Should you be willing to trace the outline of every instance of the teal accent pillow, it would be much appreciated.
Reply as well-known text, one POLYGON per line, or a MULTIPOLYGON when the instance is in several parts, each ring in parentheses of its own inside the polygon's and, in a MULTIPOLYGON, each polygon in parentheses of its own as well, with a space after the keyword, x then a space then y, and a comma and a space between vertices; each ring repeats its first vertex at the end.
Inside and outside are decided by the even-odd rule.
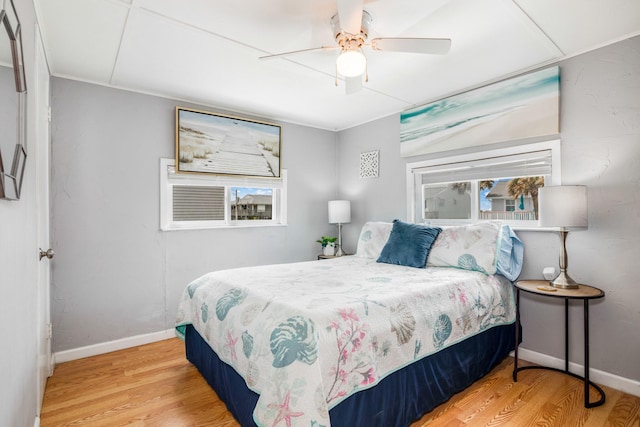
POLYGON ((438 235, 443 230, 438 227, 431 227, 415 224, 406 223, 396 219, 393 222, 393 226, 389 237, 385 245, 382 250, 377 262, 407 266, 419 268, 425 268, 427 258, 430 250, 438 235))

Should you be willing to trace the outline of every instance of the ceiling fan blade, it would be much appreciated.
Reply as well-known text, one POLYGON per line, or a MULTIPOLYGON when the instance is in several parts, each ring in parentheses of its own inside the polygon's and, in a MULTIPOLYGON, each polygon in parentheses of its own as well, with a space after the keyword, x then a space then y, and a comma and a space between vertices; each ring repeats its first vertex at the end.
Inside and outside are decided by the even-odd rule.
POLYGON ((280 58, 309 52, 325 50, 335 50, 340 48, 337 46, 323 46, 321 47, 304 49, 300 50, 285 52, 276 54, 272 54, 259 57, 260 60, 266 60, 280 58))
POLYGON ((339 20, 342 31, 352 35, 356 35, 360 34, 362 23, 364 0, 338 0, 337 3, 339 20))
POLYGON ((372 49, 380 51, 390 51, 416 53, 429 54, 444 54, 448 53, 451 45, 451 39, 437 38, 376 38, 371 40, 371 45, 372 49))
POLYGON ((362 79, 363 75, 359 75, 359 76, 350 77, 346 77, 345 80, 345 94, 350 95, 360 91, 363 87, 362 79))

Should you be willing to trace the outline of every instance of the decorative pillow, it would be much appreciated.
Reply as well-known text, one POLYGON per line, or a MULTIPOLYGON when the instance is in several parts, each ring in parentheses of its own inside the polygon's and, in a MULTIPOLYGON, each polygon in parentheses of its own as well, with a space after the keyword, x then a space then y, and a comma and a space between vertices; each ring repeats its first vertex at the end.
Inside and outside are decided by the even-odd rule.
POLYGON ((392 229, 393 224, 389 222, 366 222, 362 228, 357 245, 356 256, 364 258, 377 259, 388 239, 392 229))
POLYGON ((501 234, 497 265, 496 269, 497 273, 502 275, 511 281, 515 281, 522 269, 523 265, 524 246, 522 242, 508 225, 503 225, 501 229, 501 234))
POLYGON ((452 267, 481 272, 488 275, 495 274, 498 260, 498 251, 500 243, 500 238, 501 223, 493 221, 445 228, 439 235, 430 252, 427 262, 427 267, 452 267))
POLYGON ((392 230, 387 242, 382 250, 377 262, 401 265, 419 268, 424 268, 430 250, 435 241, 442 229, 437 227, 431 227, 415 224, 406 223, 398 220, 394 220, 392 230))

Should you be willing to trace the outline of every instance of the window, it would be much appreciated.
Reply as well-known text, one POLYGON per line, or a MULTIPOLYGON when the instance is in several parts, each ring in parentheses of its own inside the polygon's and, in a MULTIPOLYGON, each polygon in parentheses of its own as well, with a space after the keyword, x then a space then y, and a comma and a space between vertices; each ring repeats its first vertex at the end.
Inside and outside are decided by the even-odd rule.
POLYGON ((281 178, 262 178, 198 174, 176 174, 173 159, 161 159, 160 175, 161 189, 161 230, 196 229, 241 226, 266 226, 286 224, 286 170, 281 170, 281 178))
POLYGON ((545 142, 412 163, 407 164, 407 193, 409 220, 415 222, 425 222, 437 224, 464 223, 486 220, 501 220, 515 226, 537 226, 539 217, 537 198, 538 188, 545 185, 558 185, 560 174, 560 141, 545 142))
POLYGON ((231 187, 230 196, 231 218, 236 221, 241 220, 271 220, 273 209, 273 188, 268 188, 231 187))
POLYGON ((423 190, 423 197, 422 204, 424 207, 422 218, 425 220, 437 219, 443 217, 454 219, 470 219, 471 194, 468 190, 471 184, 468 180, 468 182, 425 184, 422 186, 423 190))

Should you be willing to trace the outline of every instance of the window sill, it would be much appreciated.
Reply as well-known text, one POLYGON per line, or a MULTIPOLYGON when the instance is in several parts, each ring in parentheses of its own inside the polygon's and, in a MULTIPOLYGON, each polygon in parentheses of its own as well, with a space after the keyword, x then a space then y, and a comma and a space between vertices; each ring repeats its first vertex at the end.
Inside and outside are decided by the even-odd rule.
MULTIPOLYGON (((560 227, 544 227, 533 225, 525 225, 527 224, 520 225, 503 221, 502 220, 502 224, 509 225, 512 230, 516 231, 549 232, 556 232, 560 230, 560 227)), ((444 227, 442 228, 473 224, 479 222, 486 222, 484 221, 470 221, 466 220, 458 221, 444 221, 430 221, 422 223, 423 224, 432 227, 444 227)))
POLYGON ((209 230, 224 229, 253 228, 283 227, 288 225, 287 223, 275 223, 271 224, 226 224, 222 225, 200 226, 165 226, 160 228, 161 231, 165 231, 169 232, 176 231, 209 230))
POLYGON ((523 226, 517 226, 511 225, 511 229, 515 231, 527 231, 538 232, 556 232, 560 230, 560 227, 545 227, 523 226))

